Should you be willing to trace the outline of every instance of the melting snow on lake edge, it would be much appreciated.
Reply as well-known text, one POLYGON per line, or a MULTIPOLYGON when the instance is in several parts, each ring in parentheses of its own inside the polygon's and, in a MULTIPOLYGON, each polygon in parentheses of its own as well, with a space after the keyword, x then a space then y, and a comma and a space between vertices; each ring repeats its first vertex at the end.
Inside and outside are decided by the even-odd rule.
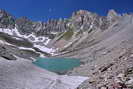
POLYGON ((45 46, 46 45, 49 43, 50 39, 47 37, 42 36, 36 37, 36 36, 32 34, 28 35, 22 35, 18 32, 17 28, 13 29, 6 29, 0 28, 0 32, 2 32, 12 36, 19 37, 29 40, 31 42, 44 42, 45 46), (29 37, 31 37, 35 40, 33 40, 29 37), (41 39, 41 40, 38 39, 42 38, 41 39))
MULTIPOLYGON (((36 36, 32 34, 28 35, 22 35, 18 32, 17 28, 13 29, 6 29, 0 28, 0 32, 2 32, 12 36, 16 39, 18 40, 22 40, 20 38, 23 38, 28 40, 29 42, 33 43, 33 47, 38 48, 40 51, 48 53, 52 55, 56 55, 53 53, 57 50, 56 49, 52 48, 47 48, 46 45, 51 41, 49 40, 52 40, 47 37, 42 36, 36 37, 36 36), (44 45, 40 45, 36 43, 40 43, 40 42, 44 45), (32 40, 33 37, 34 40, 32 40), (21 37, 19 38, 16 37, 21 37)), ((36 51, 32 48, 20 47, 18 48, 27 49, 33 50, 36 51)), ((44 57, 43 55, 42 57, 44 57)))

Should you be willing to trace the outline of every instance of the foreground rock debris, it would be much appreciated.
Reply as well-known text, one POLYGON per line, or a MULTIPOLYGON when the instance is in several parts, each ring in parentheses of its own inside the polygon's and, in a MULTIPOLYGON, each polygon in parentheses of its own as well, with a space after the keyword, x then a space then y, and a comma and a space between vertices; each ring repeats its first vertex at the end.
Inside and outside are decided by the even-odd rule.
POLYGON ((34 22, 25 17, 15 18, 5 11, 0 9, 0 56, 2 57, 0 60, 0 89, 77 89, 133 89, 133 29, 133 14, 123 13, 125 14, 119 14, 113 10, 110 10, 106 16, 100 16, 95 13, 92 13, 88 11, 82 10, 73 13, 71 18, 66 19, 54 20, 50 20, 47 22, 34 22), (62 57, 75 58, 80 59, 81 63, 80 66, 68 71, 65 75, 58 75, 33 66, 29 60, 35 61, 37 57, 62 57), (75 85, 69 86, 61 82, 65 80, 69 80, 71 78, 75 81, 73 83, 67 81, 68 85, 70 83, 75 85), (53 79, 64 79, 54 82, 52 82, 53 79))
POLYGON ((32 64, 31 61, 28 61, 24 59, 20 58, 18 59, 20 60, 13 61, 9 61, 2 58, 0 58, 0 89, 74 89, 78 87, 82 82, 88 79, 88 77, 74 76, 62 75, 58 75, 54 73, 48 71, 40 68, 32 64))

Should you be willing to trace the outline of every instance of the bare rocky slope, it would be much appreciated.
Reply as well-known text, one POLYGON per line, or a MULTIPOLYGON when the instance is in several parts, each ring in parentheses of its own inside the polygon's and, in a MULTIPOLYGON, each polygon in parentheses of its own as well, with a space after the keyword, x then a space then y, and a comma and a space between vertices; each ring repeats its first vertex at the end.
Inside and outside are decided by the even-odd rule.
MULTIPOLYGON (((65 41, 66 42, 63 46, 64 39, 58 39, 60 40, 54 42, 55 46, 59 47, 58 52, 61 54, 54 56, 57 57, 65 57, 78 58, 82 61, 82 65, 79 67, 75 68, 71 71, 68 72, 69 75, 79 75, 86 76, 90 77, 90 79, 82 84, 78 89, 122 89, 126 88, 131 89, 133 88, 133 60, 132 56, 133 46, 132 47, 133 41, 133 15, 131 14, 118 15, 118 14, 111 10, 106 18, 108 19, 109 23, 105 29, 98 27, 94 29, 93 27, 95 27, 93 23, 91 28, 87 28, 90 29, 79 34, 79 36, 75 36, 73 35, 69 40, 65 41), (61 46, 59 45, 62 44, 61 46)), ((105 26, 107 25, 102 25, 105 26)))
POLYGON ((52 57, 65 57, 76 58, 80 59, 82 64, 78 67, 74 68, 74 69, 67 72, 68 75, 72 75, 85 76, 89 77, 89 79, 79 86, 78 89, 124 89, 132 89, 133 87, 133 30, 133 14, 117 14, 114 10, 110 10, 106 16, 100 16, 95 13, 92 13, 88 11, 82 10, 73 13, 72 17, 66 19, 54 20, 50 20, 47 22, 34 22, 30 20, 25 17, 19 18, 15 18, 6 12, 2 10, 0 12, 0 28, 2 29, 0 35, 0 39, 2 44, 0 46, 0 56, 9 59, 16 59, 15 56, 24 57, 22 58, 29 59, 38 57, 41 55, 52 57), (44 51, 40 49, 44 49, 42 48, 53 49, 55 50, 51 52, 44 51), (10 33, 5 30, 6 29, 12 30, 10 33), (19 48, 21 47, 25 47, 25 50, 19 48), (29 50, 29 48, 32 49, 33 50, 29 50))

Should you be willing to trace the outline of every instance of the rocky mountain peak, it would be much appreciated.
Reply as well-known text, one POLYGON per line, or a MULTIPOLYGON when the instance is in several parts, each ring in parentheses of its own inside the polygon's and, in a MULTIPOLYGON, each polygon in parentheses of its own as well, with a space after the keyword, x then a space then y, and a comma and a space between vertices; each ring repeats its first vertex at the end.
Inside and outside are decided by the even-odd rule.
POLYGON ((0 10, 0 17, 9 16, 10 16, 9 13, 8 14, 5 10, 1 9, 0 10))
POLYGON ((110 11, 109 9, 107 16, 110 17, 118 16, 117 12, 115 10, 111 9, 110 11))
POLYGON ((20 33, 20 34, 24 34, 23 35, 25 34, 28 35, 32 33, 33 31, 33 25, 32 27, 33 24, 31 20, 30 20, 26 17, 22 17, 15 20, 16 27, 20 33))
POLYGON ((77 17, 81 18, 79 17, 84 18, 93 18, 99 15, 95 14, 97 13, 93 13, 86 10, 78 10, 80 11, 75 12, 72 14, 72 18, 79 18, 77 17))
POLYGON ((74 16, 78 16, 90 14, 92 13, 86 10, 80 10, 75 12, 71 15, 74 16))
POLYGON ((0 9, 0 28, 10 28, 11 29, 15 27, 15 18, 8 13, 4 10, 0 9))
POLYGON ((115 10, 112 9, 108 11, 107 18, 112 22, 116 21, 120 16, 115 10))

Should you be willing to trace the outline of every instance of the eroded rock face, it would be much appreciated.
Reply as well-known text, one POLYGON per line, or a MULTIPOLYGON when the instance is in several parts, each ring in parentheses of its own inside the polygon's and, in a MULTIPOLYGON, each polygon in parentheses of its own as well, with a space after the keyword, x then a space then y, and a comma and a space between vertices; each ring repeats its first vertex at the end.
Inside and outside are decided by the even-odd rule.
POLYGON ((111 11, 110 9, 107 15, 107 18, 112 22, 116 22, 114 21, 118 20, 119 16, 120 17, 119 13, 118 15, 116 11, 112 9, 111 11))
POLYGON ((12 17, 14 16, 12 16, 5 11, 4 10, 0 10, 0 28, 8 28, 13 29, 15 26, 15 19, 12 17))
POLYGON ((19 37, 13 36, 0 32, 0 38, 4 39, 4 41, 8 42, 8 43, 22 47, 28 47, 26 48, 30 47, 28 48, 33 47, 33 44, 26 39, 19 37))
POLYGON ((11 54, 11 53, 6 50, 7 48, 4 47, 4 45, 1 45, 0 48, 0 56, 8 60, 16 60, 16 57, 11 54))
POLYGON ((85 31, 89 29, 91 24, 92 24, 94 19, 96 16, 96 14, 83 10, 79 10, 81 11, 74 12, 72 16, 71 21, 69 23, 73 24, 73 26, 74 26, 76 30, 80 30, 81 29, 85 31))
POLYGON ((24 35, 28 35, 32 33, 33 32, 33 28, 32 23, 33 25, 32 21, 31 21, 25 17, 20 17, 22 18, 16 19, 15 24, 16 22, 16 27, 20 33, 20 34, 24 35))
POLYGON ((16 58, 16 56, 22 58, 27 59, 32 61, 36 58, 40 56, 40 54, 35 51, 26 49, 20 49, 16 46, 9 45, 5 44, 1 45, 3 44, 0 44, 0 56, 8 60, 16 60, 19 58, 16 58))
POLYGON ((107 17, 104 16, 100 18, 101 22, 100 27, 101 30, 105 30, 108 29, 109 25, 110 27, 110 22, 107 17))

